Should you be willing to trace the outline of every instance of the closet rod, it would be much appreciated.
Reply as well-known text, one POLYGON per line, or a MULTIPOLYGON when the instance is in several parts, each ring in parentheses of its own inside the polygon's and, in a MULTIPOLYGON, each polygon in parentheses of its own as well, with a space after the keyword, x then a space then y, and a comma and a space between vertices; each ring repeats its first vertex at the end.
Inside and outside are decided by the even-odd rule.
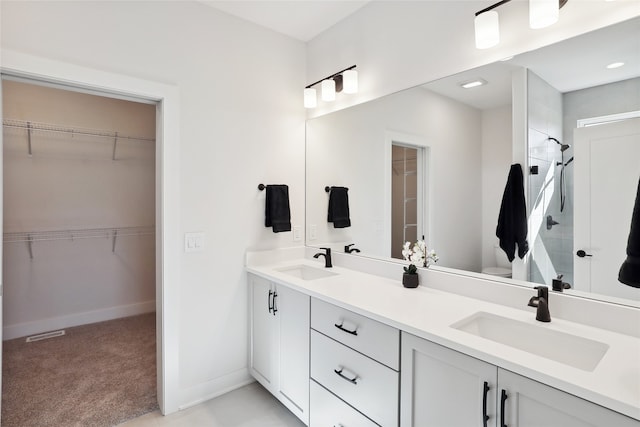
POLYGON ((131 136, 121 135, 117 132, 102 130, 97 130, 68 127, 53 124, 41 123, 29 121, 25 121, 14 119, 3 119, 3 126, 7 128, 14 128, 27 130, 28 132, 37 131, 41 131, 59 133, 65 133, 74 135, 100 137, 107 138, 116 138, 120 140, 124 139, 151 142, 155 142, 155 138, 151 138, 131 136))
POLYGON ((112 246, 115 247, 115 236, 119 237, 128 236, 138 236, 155 234, 155 226, 141 226, 139 227, 120 227, 100 228, 61 230, 38 231, 8 232, 3 234, 3 243, 9 243, 26 242, 31 246, 32 243, 38 241, 69 240, 96 238, 112 238, 114 242, 112 246))

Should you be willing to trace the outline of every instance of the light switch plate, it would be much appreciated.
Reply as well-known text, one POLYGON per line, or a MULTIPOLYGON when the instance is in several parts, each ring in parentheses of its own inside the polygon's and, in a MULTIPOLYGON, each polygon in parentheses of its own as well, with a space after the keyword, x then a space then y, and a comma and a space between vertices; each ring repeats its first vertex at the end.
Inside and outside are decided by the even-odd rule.
POLYGON ((317 238, 317 225, 313 224, 314 225, 310 225, 309 236, 309 240, 316 240, 317 238))
POLYGON ((205 242, 205 237, 204 233, 198 232, 193 233, 185 233, 185 252, 199 252, 204 250, 205 242))
POLYGON ((293 229, 293 241, 300 241, 302 240, 301 231, 301 226, 294 226, 293 229))

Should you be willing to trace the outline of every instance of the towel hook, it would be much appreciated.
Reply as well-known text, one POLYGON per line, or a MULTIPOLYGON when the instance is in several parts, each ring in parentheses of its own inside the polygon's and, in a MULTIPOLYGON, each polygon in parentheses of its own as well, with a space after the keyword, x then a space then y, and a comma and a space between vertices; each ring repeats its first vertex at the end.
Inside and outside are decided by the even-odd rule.
POLYGON ((327 186, 325 186, 325 192, 329 193, 331 191, 331 187, 327 186))
POLYGON ((261 183, 261 184, 258 185, 258 189, 259 191, 263 191, 266 187, 265 185, 261 183))

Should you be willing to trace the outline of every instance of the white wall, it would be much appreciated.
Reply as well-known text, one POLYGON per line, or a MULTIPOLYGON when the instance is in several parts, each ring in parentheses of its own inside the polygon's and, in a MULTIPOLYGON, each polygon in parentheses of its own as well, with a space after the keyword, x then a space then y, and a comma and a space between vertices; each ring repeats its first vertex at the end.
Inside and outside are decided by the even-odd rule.
POLYGON ((482 113, 482 147, 481 151, 482 173, 482 268, 496 266, 496 260, 494 246, 497 242, 496 232, 497 222, 503 194, 512 160, 512 116, 511 105, 481 111, 482 113))
MULTIPOLYGON (((112 160, 113 139, 40 131, 34 131, 31 138, 32 156, 27 155, 28 133, 23 129, 5 128, 3 141, 4 159, 4 231, 20 233, 119 227, 153 227, 155 219, 155 142, 120 140, 116 152, 116 160, 112 160)), ((7 339, 155 310, 155 248, 153 234, 141 236, 120 236, 112 253, 112 239, 106 234, 98 238, 67 240, 36 241, 32 245, 32 259, 25 241, 4 243, 4 300, 3 339, 7 339)), ((3 109, 5 118, 70 127, 117 131, 121 134, 153 139, 155 135, 155 106, 8 81, 3 81, 3 109)))
POLYGON ((328 242, 353 243, 365 253, 383 257, 389 256, 390 230, 384 230, 381 226, 385 219, 385 174, 390 168, 385 151, 385 141, 388 132, 405 134, 424 142, 430 149, 429 177, 432 181, 430 198, 427 203, 433 226, 427 236, 429 248, 435 249, 440 259, 439 265, 478 272, 481 265, 480 245, 481 237, 481 165, 479 161, 481 145, 481 115, 479 110, 421 88, 415 88, 349 109, 310 120, 307 129, 307 155, 310 160, 307 164, 307 220, 309 226, 317 225, 318 241, 307 241, 313 245, 323 245, 328 242), (324 190, 327 185, 348 186, 352 227, 337 230, 326 221, 328 197, 324 190))
POLYGON ((20 2, 2 1, 2 48, 139 78, 176 85, 180 89, 181 232, 200 231, 206 234, 205 251, 181 255, 180 282, 167 285, 178 290, 180 311, 178 325, 180 340, 178 348, 169 348, 178 355, 179 375, 178 406, 188 405, 207 398, 247 381, 248 300, 243 260, 246 249, 272 248, 293 245, 292 233, 275 234, 264 227, 264 195, 255 188, 260 183, 289 183, 293 225, 304 225, 304 110, 301 105, 301 89, 304 85, 304 44, 222 13, 195 2, 20 2))
POLYGON ((538 48, 571 37, 640 15, 640 6, 636 0, 626 0, 614 2, 571 0, 561 9, 559 22, 545 29, 535 30, 528 29, 528 2, 523 0, 514 1, 499 7, 501 42, 494 48, 479 50, 475 48, 473 19, 475 13, 490 3, 470 0, 435 0, 431 1, 377 1, 369 3, 352 15, 310 41, 307 50, 307 82, 310 83, 356 63, 359 74, 359 93, 355 95, 339 94, 336 103, 320 103, 318 108, 308 111, 311 117, 376 98, 391 93, 496 61, 509 56, 538 48))

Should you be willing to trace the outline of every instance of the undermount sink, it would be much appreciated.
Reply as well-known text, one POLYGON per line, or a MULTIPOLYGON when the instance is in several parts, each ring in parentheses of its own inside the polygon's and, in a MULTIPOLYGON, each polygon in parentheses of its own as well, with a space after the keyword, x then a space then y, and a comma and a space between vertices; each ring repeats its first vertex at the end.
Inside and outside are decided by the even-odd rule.
POLYGON ((509 346, 586 371, 593 371, 609 348, 607 344, 578 336, 507 318, 484 312, 478 312, 450 326, 451 327, 489 340, 509 346))
POLYGON ((303 280, 314 280, 329 277, 337 274, 322 268, 318 268, 302 264, 278 269, 277 271, 284 273, 303 280))

